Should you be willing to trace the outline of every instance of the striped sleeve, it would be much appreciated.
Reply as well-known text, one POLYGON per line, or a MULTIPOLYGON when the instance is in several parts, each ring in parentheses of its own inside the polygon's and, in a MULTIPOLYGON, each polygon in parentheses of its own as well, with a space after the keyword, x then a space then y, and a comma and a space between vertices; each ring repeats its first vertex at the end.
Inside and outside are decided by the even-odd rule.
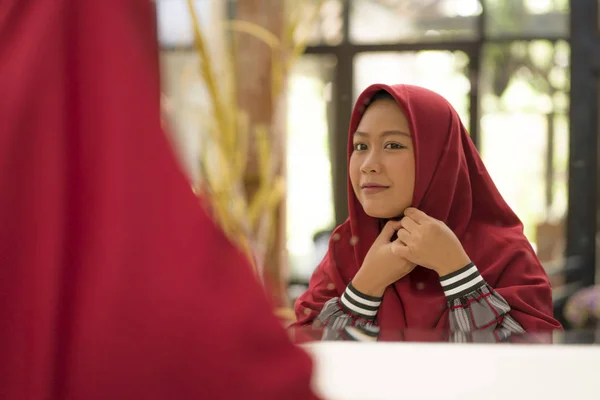
POLYGON ((471 263, 455 272, 440 278, 440 282, 444 291, 446 298, 450 301, 464 296, 470 293, 478 287, 482 285, 483 279, 474 263, 471 263))
POLYGON ((350 283, 340 298, 340 305, 344 311, 355 316, 369 320, 374 320, 377 314, 377 312, 382 301, 382 297, 374 297, 366 295, 360 292, 350 283))
POLYGON ((483 278, 474 264, 470 263, 454 273, 441 277, 440 282, 447 300, 447 304, 450 311, 450 326, 451 332, 468 333, 479 331, 490 331, 498 341, 504 341, 512 335, 526 332, 519 323, 510 316, 510 306, 503 297, 491 288, 483 278))
POLYGON ((379 328, 376 321, 377 312, 381 304, 382 298, 369 296, 362 293, 355 288, 350 283, 344 292, 340 297, 330 299, 324 306, 319 315, 315 320, 313 324, 313 328, 323 330, 322 340, 374 341, 378 340, 379 328))

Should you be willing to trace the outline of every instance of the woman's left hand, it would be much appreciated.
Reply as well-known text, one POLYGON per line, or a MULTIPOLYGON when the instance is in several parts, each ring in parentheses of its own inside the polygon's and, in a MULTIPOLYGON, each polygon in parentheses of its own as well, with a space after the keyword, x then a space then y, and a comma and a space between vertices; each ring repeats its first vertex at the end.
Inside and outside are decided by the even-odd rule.
POLYGON ((416 264, 436 271, 440 277, 461 269, 471 262, 459 240, 449 227, 440 221, 413 207, 405 210, 404 217, 401 221, 403 227, 397 232, 398 238, 392 245, 392 250, 397 254, 416 264))

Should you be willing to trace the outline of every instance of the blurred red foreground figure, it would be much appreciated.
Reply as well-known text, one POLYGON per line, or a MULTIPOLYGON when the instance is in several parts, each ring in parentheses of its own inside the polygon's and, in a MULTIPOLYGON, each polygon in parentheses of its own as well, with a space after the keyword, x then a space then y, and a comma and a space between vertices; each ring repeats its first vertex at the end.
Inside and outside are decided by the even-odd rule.
POLYGON ((54 399, 310 399, 311 359, 293 345, 273 315, 266 298, 246 262, 205 215, 177 163, 160 128, 158 59, 153 2, 146 0, 2 0, 0 7, 0 394, 1 400, 54 399))

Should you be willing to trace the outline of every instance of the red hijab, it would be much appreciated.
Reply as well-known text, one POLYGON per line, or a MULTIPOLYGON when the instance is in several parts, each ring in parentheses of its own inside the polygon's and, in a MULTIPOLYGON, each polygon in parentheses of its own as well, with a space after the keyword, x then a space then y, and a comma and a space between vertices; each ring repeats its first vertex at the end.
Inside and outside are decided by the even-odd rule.
MULTIPOLYGON (((511 315, 528 331, 550 330, 560 328, 560 324, 552 318, 552 295, 548 278, 523 232, 522 223, 498 192, 457 113, 443 97, 429 90, 417 86, 376 84, 367 88, 359 97, 353 109, 348 144, 348 161, 353 148, 352 136, 371 97, 383 89, 392 95, 406 115, 409 122, 415 151, 416 173, 413 206, 446 223, 459 238, 466 251, 485 279, 512 307, 511 315)), ((309 324, 329 298, 341 295, 360 267, 370 247, 379 233, 380 221, 367 215, 358 201, 348 179, 349 219, 334 231, 326 257, 317 268, 311 278, 309 290, 296 301, 297 325, 309 324)), ((449 325, 446 301, 436 272, 418 266, 409 275, 387 288, 377 318, 382 329, 414 328, 419 329, 447 329, 449 325)))
POLYGON ((0 398, 5 400, 42 399, 313 399, 310 389, 311 363, 308 356, 290 343, 245 260, 204 213, 181 172, 160 127, 158 59, 154 7, 150 0, 87 1, 71 0, 2 0, 0 19, 0 398))

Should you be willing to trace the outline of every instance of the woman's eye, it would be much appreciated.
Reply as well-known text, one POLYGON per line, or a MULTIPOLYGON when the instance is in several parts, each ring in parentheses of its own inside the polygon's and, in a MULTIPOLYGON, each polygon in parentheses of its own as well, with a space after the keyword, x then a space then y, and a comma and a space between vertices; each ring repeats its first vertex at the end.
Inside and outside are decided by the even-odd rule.
POLYGON ((354 150, 357 151, 363 151, 367 149, 367 147, 366 145, 361 143, 358 143, 354 145, 354 150))
POLYGON ((388 143, 385 145, 385 149, 402 149, 406 147, 398 143, 388 143))

